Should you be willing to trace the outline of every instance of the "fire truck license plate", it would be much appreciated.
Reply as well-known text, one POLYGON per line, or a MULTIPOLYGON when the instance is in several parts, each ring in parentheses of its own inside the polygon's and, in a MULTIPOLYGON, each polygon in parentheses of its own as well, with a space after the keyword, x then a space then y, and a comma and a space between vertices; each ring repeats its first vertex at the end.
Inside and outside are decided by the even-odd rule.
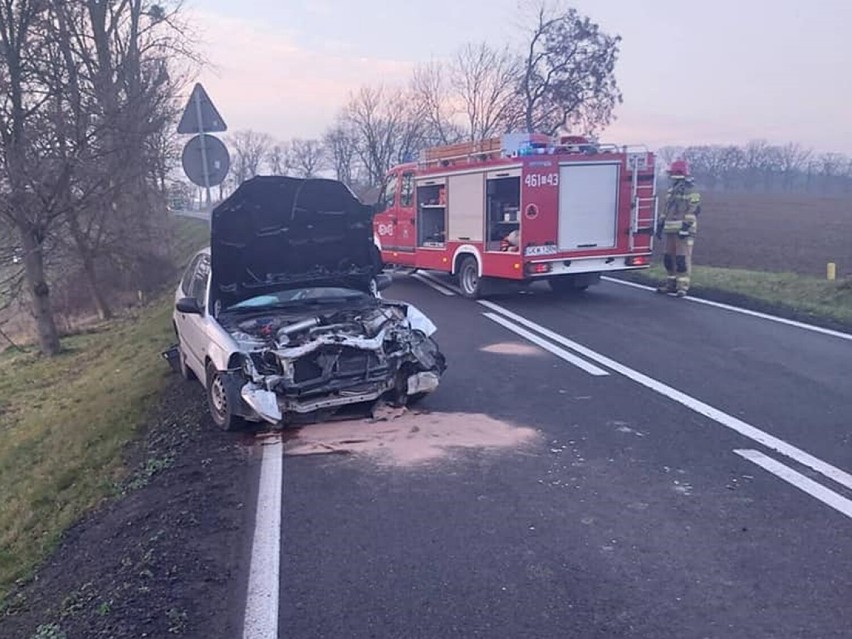
POLYGON ((557 247, 553 245, 543 245, 539 246, 527 246, 525 249, 525 256, 534 256, 551 255, 557 253, 557 247))

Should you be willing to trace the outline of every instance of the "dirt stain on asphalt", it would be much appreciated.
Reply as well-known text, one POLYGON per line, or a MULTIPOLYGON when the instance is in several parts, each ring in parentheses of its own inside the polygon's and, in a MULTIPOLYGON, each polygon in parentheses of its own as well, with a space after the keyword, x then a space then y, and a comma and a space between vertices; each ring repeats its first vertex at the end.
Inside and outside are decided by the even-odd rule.
POLYGON ((537 347, 517 342, 504 342, 491 344, 480 349, 483 352, 507 355, 543 355, 544 351, 537 347))
POLYGON ((540 436, 533 428, 515 426, 482 414, 466 413, 439 413, 384 409, 371 419, 315 424, 304 427, 284 436, 284 453, 291 456, 333 454, 348 454, 366 457, 379 465, 405 467, 422 465, 452 458, 453 454, 463 450, 487 450, 496 451, 522 448, 534 443, 540 436))

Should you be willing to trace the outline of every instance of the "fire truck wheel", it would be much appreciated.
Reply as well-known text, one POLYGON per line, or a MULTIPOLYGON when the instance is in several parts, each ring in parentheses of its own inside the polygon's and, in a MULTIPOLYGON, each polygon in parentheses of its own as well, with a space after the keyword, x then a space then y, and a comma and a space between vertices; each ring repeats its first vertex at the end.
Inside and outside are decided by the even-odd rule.
POLYGON ((464 258, 459 269, 459 282, 460 288, 464 296, 475 300, 481 296, 482 288, 482 282, 478 272, 478 267, 476 259, 470 256, 464 258))

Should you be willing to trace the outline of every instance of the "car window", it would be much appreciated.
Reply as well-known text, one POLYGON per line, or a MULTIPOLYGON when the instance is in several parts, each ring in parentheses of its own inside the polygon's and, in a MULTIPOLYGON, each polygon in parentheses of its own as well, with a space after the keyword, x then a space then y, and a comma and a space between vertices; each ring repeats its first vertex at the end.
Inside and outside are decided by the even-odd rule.
POLYGON ((404 174, 402 178, 402 185, 400 195, 400 207, 408 207, 412 206, 413 194, 414 174, 410 172, 404 174))
POLYGON ((189 292, 189 296, 194 298, 200 307, 204 308, 206 303, 206 299, 207 284, 209 276, 209 260, 206 255, 202 255, 200 260, 199 260, 192 278, 191 287, 189 292))
POLYGON ((203 256, 203 253, 195 257, 187 267, 184 272, 180 285, 181 291, 185 296, 191 296, 191 289, 193 277, 197 269, 198 264, 203 256))
POLYGON ((291 302, 327 299, 353 300, 364 298, 366 294, 355 289, 336 287, 311 287, 284 290, 257 296, 242 301, 230 307, 232 309, 244 309, 283 304, 291 302))
POLYGON ((388 177, 388 181, 384 193, 384 209, 388 209, 394 207, 395 203, 395 198, 397 187, 397 175, 393 174, 388 177))

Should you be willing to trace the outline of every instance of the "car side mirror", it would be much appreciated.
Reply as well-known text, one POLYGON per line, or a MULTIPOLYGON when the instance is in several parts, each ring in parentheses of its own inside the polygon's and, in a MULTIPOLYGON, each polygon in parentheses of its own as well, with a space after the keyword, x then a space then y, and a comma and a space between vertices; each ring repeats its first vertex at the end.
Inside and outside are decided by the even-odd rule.
POLYGON ((385 273, 380 273, 376 275, 376 287, 379 292, 388 288, 392 285, 393 281, 392 277, 385 273))
POLYGON ((178 300, 176 307, 178 312, 189 314, 195 314, 202 315, 202 310, 195 298, 187 297, 178 300))

